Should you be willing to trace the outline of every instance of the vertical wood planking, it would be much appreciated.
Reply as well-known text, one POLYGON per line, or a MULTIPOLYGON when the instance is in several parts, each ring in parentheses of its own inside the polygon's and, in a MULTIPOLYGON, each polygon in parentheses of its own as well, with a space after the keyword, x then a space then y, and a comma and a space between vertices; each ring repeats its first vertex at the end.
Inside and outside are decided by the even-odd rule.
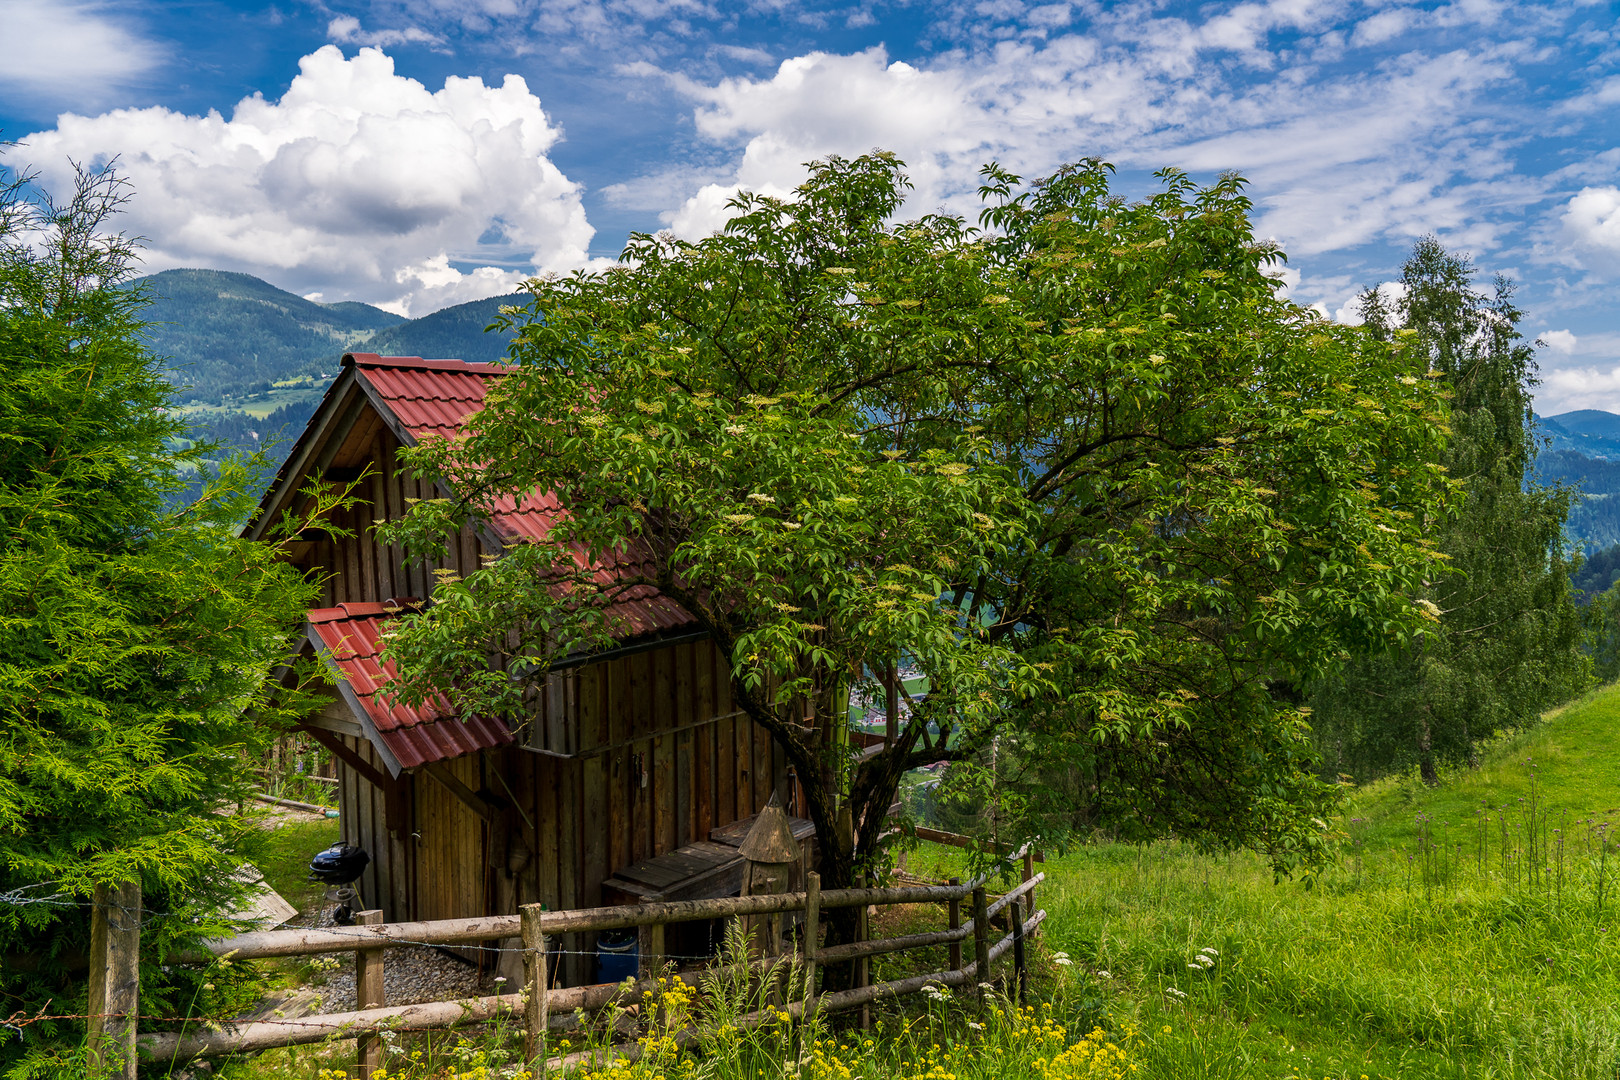
MULTIPOLYGON (((582 762, 574 760, 553 763, 559 782, 557 788, 558 882, 558 908, 584 907, 578 882, 583 874, 583 854, 581 848, 581 794, 582 762)), ((571 954, 568 958, 567 979, 570 985, 578 985, 587 978, 582 964, 571 954)), ((563 949, 576 953, 583 951, 581 935, 571 934, 563 937, 563 949)))
POLYGON ((536 873, 536 893, 528 899, 547 905, 548 910, 558 910, 563 906, 560 893, 561 869, 561 823, 558 812, 559 776, 563 763, 536 755, 526 755, 530 763, 534 801, 532 813, 536 825, 538 848, 535 853, 536 873))
POLYGON ((348 542, 358 548, 359 560, 359 591, 363 600, 374 602, 387 598, 380 594, 379 574, 371 519, 376 515, 373 506, 365 493, 357 488, 355 494, 361 498, 351 510, 353 535, 348 542))
MULTIPOLYGON (((694 732, 695 775, 694 808, 694 840, 706 840, 710 831, 715 825, 715 797, 718 725, 707 721, 694 732)), ((701 641, 692 646, 693 703, 696 720, 710 721, 714 714, 713 685, 713 658, 715 649, 709 641, 701 641)))
POLYGON ((674 687, 675 678, 673 650, 668 647, 649 652, 651 672, 650 702, 653 728, 656 733, 652 745, 652 797, 650 804, 653 817, 653 854, 663 854, 677 847, 675 796, 675 736, 669 732, 675 726, 674 687))
POLYGON ((629 694, 630 688, 626 661, 619 659, 603 665, 607 691, 608 730, 605 745, 612 748, 601 756, 606 776, 607 803, 605 819, 586 819, 586 829, 600 828, 599 821, 607 821, 606 864, 609 872, 630 862, 631 841, 629 804, 631 796, 632 751, 625 747, 630 731, 629 694))
POLYGON ((775 782, 776 772, 773 741, 768 730, 761 725, 753 722, 754 738, 753 771, 753 796, 755 811, 762 809, 768 802, 775 782))
POLYGON ((695 818, 695 772, 694 749, 697 733, 690 728, 695 723, 692 678, 692 664, 693 644, 677 645, 672 651, 671 662, 673 669, 674 723, 679 730, 675 744, 675 814, 677 847, 697 841, 695 818))
POLYGON ((713 665, 714 714, 723 718, 715 721, 716 741, 716 753, 714 773, 714 826, 730 824, 738 818, 735 793, 737 761, 735 750, 735 723, 733 718, 724 716, 720 691, 724 663, 717 660, 713 665))

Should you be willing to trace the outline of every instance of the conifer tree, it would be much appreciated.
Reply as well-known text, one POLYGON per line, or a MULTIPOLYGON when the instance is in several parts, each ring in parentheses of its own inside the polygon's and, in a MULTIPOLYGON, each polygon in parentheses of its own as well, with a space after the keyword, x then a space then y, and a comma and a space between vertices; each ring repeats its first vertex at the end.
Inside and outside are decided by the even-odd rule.
POLYGON ((1448 570, 1427 581, 1421 600, 1437 618, 1429 632, 1392 655, 1359 658, 1339 677, 1315 693, 1316 729, 1330 765, 1363 775, 1416 763, 1426 781, 1434 782, 1440 762, 1472 761, 1479 739, 1533 720, 1539 712, 1583 689, 1591 676, 1581 649, 1581 623, 1570 582, 1563 532, 1572 492, 1527 480, 1536 451, 1531 420, 1531 391, 1537 381, 1534 347, 1518 329, 1523 313, 1513 304, 1513 282, 1499 275, 1488 293, 1474 288, 1476 271, 1469 257, 1447 251, 1434 237, 1424 237, 1406 260, 1394 301, 1377 287, 1362 294, 1361 310, 1369 331, 1385 340, 1405 343, 1414 376, 1438 379, 1451 395, 1451 436, 1439 462, 1465 487, 1466 497, 1454 513, 1421 522, 1425 534, 1446 558, 1448 570))
MULTIPOLYGON (((207 898, 226 894, 250 826, 229 812, 251 780, 244 766, 273 730, 246 717, 274 715, 266 674, 285 659, 288 638, 312 592, 273 547, 238 540, 235 531, 252 507, 250 465, 229 462, 190 506, 174 507, 186 470, 214 448, 175 449, 187 429, 142 332, 143 293, 126 285, 137 247, 111 227, 126 190, 110 171, 80 171, 75 192, 60 202, 14 173, 0 189, 0 899, 0 996, 12 1012, 84 1013, 88 899, 97 886, 140 881, 149 911, 141 943, 158 960, 167 944, 203 927, 189 917, 212 910, 207 898), (189 912, 184 919, 162 919, 155 909, 189 912)), ((77 1042, 73 1026, 37 1021, 22 1040, 0 1039, 0 1066, 8 1076, 71 1075, 74 1067, 56 1056, 77 1042)), ((141 965, 153 1008, 166 1008, 158 963, 141 965)))

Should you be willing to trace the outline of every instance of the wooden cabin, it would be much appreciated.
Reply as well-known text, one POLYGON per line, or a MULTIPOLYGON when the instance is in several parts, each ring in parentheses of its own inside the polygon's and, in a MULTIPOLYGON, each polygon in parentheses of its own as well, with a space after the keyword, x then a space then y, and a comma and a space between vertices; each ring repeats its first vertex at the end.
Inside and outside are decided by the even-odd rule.
MULTIPOLYGON (((344 356, 342 369, 265 497, 245 535, 263 539, 285 510, 297 512, 310 479, 360 482, 365 501, 332 520, 346 532, 305 529, 291 551, 297 566, 330 575, 319 608, 310 611, 299 648, 329 664, 338 677, 329 703, 301 726, 338 759, 342 839, 365 848, 373 860, 359 884, 362 903, 395 922, 510 913, 535 900, 554 910, 647 899, 728 895, 740 884, 740 826, 786 786, 785 756, 767 733, 733 707, 729 666, 682 608, 651 590, 614 608, 626 632, 611 651, 571 658, 550 673, 537 712, 514 730, 497 718, 456 716, 445 704, 415 709, 394 702, 385 689, 395 673, 379 657, 387 622, 430 596, 437 567, 466 574, 513 542, 543 536, 562 509, 548 496, 522 500, 467 528, 442 562, 426 566, 376 538, 373 521, 398 518, 411 500, 453 495, 443 483, 410 478, 397 467, 398 450, 430 435, 453 435, 504 371, 495 365, 356 353, 344 356)), ((561 970, 568 985, 592 981, 594 939, 564 940, 561 970)))

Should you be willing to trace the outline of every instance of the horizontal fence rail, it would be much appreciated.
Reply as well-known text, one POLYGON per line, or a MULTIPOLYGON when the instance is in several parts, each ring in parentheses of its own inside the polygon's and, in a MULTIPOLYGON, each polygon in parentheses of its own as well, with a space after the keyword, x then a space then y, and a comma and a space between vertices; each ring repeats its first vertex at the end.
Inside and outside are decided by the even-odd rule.
MULTIPOLYGON (((805 892, 548 911, 530 904, 518 915, 255 932, 211 941, 171 958, 171 962, 198 963, 354 952, 358 966, 374 973, 375 990, 363 993, 357 979, 358 1008, 353 1011, 228 1025, 224 1031, 202 1021, 173 1032, 140 1034, 136 1044, 142 1058, 173 1062, 349 1038, 359 1039, 362 1076, 369 1076, 382 1059, 377 1035, 389 1030, 447 1029, 515 1017, 527 1033, 531 1063, 542 1068, 577 1064, 605 1054, 634 1058, 635 1046, 595 1050, 554 1058, 545 1052, 547 1030, 573 1026, 575 1014, 639 1002, 658 978, 549 990, 547 939, 560 935, 639 927, 652 934, 654 959, 661 959, 664 926, 693 921, 803 913, 805 928, 796 954, 809 973, 805 997, 743 1020, 746 1027, 770 1022, 786 1011, 794 1019, 861 1008, 864 1023, 873 1002, 918 993, 925 987, 976 987, 986 983, 993 963, 1013 949, 1020 992, 1025 984, 1024 941, 1047 916, 1035 908, 1035 889, 1046 877, 1033 872, 1034 855, 1028 847, 1012 856, 1023 858, 1023 882, 987 904, 984 886, 989 874, 961 884, 819 890, 819 877, 812 872, 805 892), (528 991, 390 1007, 382 1006, 380 967, 383 950, 408 945, 449 946, 518 938, 522 940, 528 991), (865 941, 866 907, 921 903, 946 905, 953 928, 865 941), (867 986, 867 958, 934 945, 950 945, 949 968, 867 986), (817 939, 823 911, 860 908, 856 941, 824 948, 817 939), (856 983, 846 990, 815 992, 815 969, 853 962, 856 983), (1005 934, 991 943, 990 923, 1008 909, 1005 934), (973 917, 962 922, 957 913, 970 904, 973 917), (973 950, 964 964, 964 941, 973 950)), ((750 962, 666 975, 697 987, 705 977, 760 973, 790 957, 768 955, 750 962)), ((674 1036, 683 1045, 704 1037, 702 1029, 688 1029, 674 1036)), ((359 914, 380 920, 380 911, 359 914)))
MULTIPOLYGON (((414 945, 449 946, 521 935, 520 915, 507 915, 361 926, 261 931, 205 942, 200 949, 178 952, 171 960, 183 963, 206 963, 219 957, 241 960, 320 954, 414 945)), ((541 929, 547 936, 803 910, 805 892, 691 901, 662 902, 542 912, 541 929)), ((829 890, 820 893, 822 909, 962 900, 971 896, 973 884, 829 890)))

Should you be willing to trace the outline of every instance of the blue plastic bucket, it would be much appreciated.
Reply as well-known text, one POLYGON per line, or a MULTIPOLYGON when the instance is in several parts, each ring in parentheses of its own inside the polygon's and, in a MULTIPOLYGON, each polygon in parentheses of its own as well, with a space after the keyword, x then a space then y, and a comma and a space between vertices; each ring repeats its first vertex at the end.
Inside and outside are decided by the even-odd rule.
POLYGON ((598 935, 597 952, 597 983, 619 982, 639 975, 639 948, 638 937, 633 933, 621 937, 607 932, 598 935))

